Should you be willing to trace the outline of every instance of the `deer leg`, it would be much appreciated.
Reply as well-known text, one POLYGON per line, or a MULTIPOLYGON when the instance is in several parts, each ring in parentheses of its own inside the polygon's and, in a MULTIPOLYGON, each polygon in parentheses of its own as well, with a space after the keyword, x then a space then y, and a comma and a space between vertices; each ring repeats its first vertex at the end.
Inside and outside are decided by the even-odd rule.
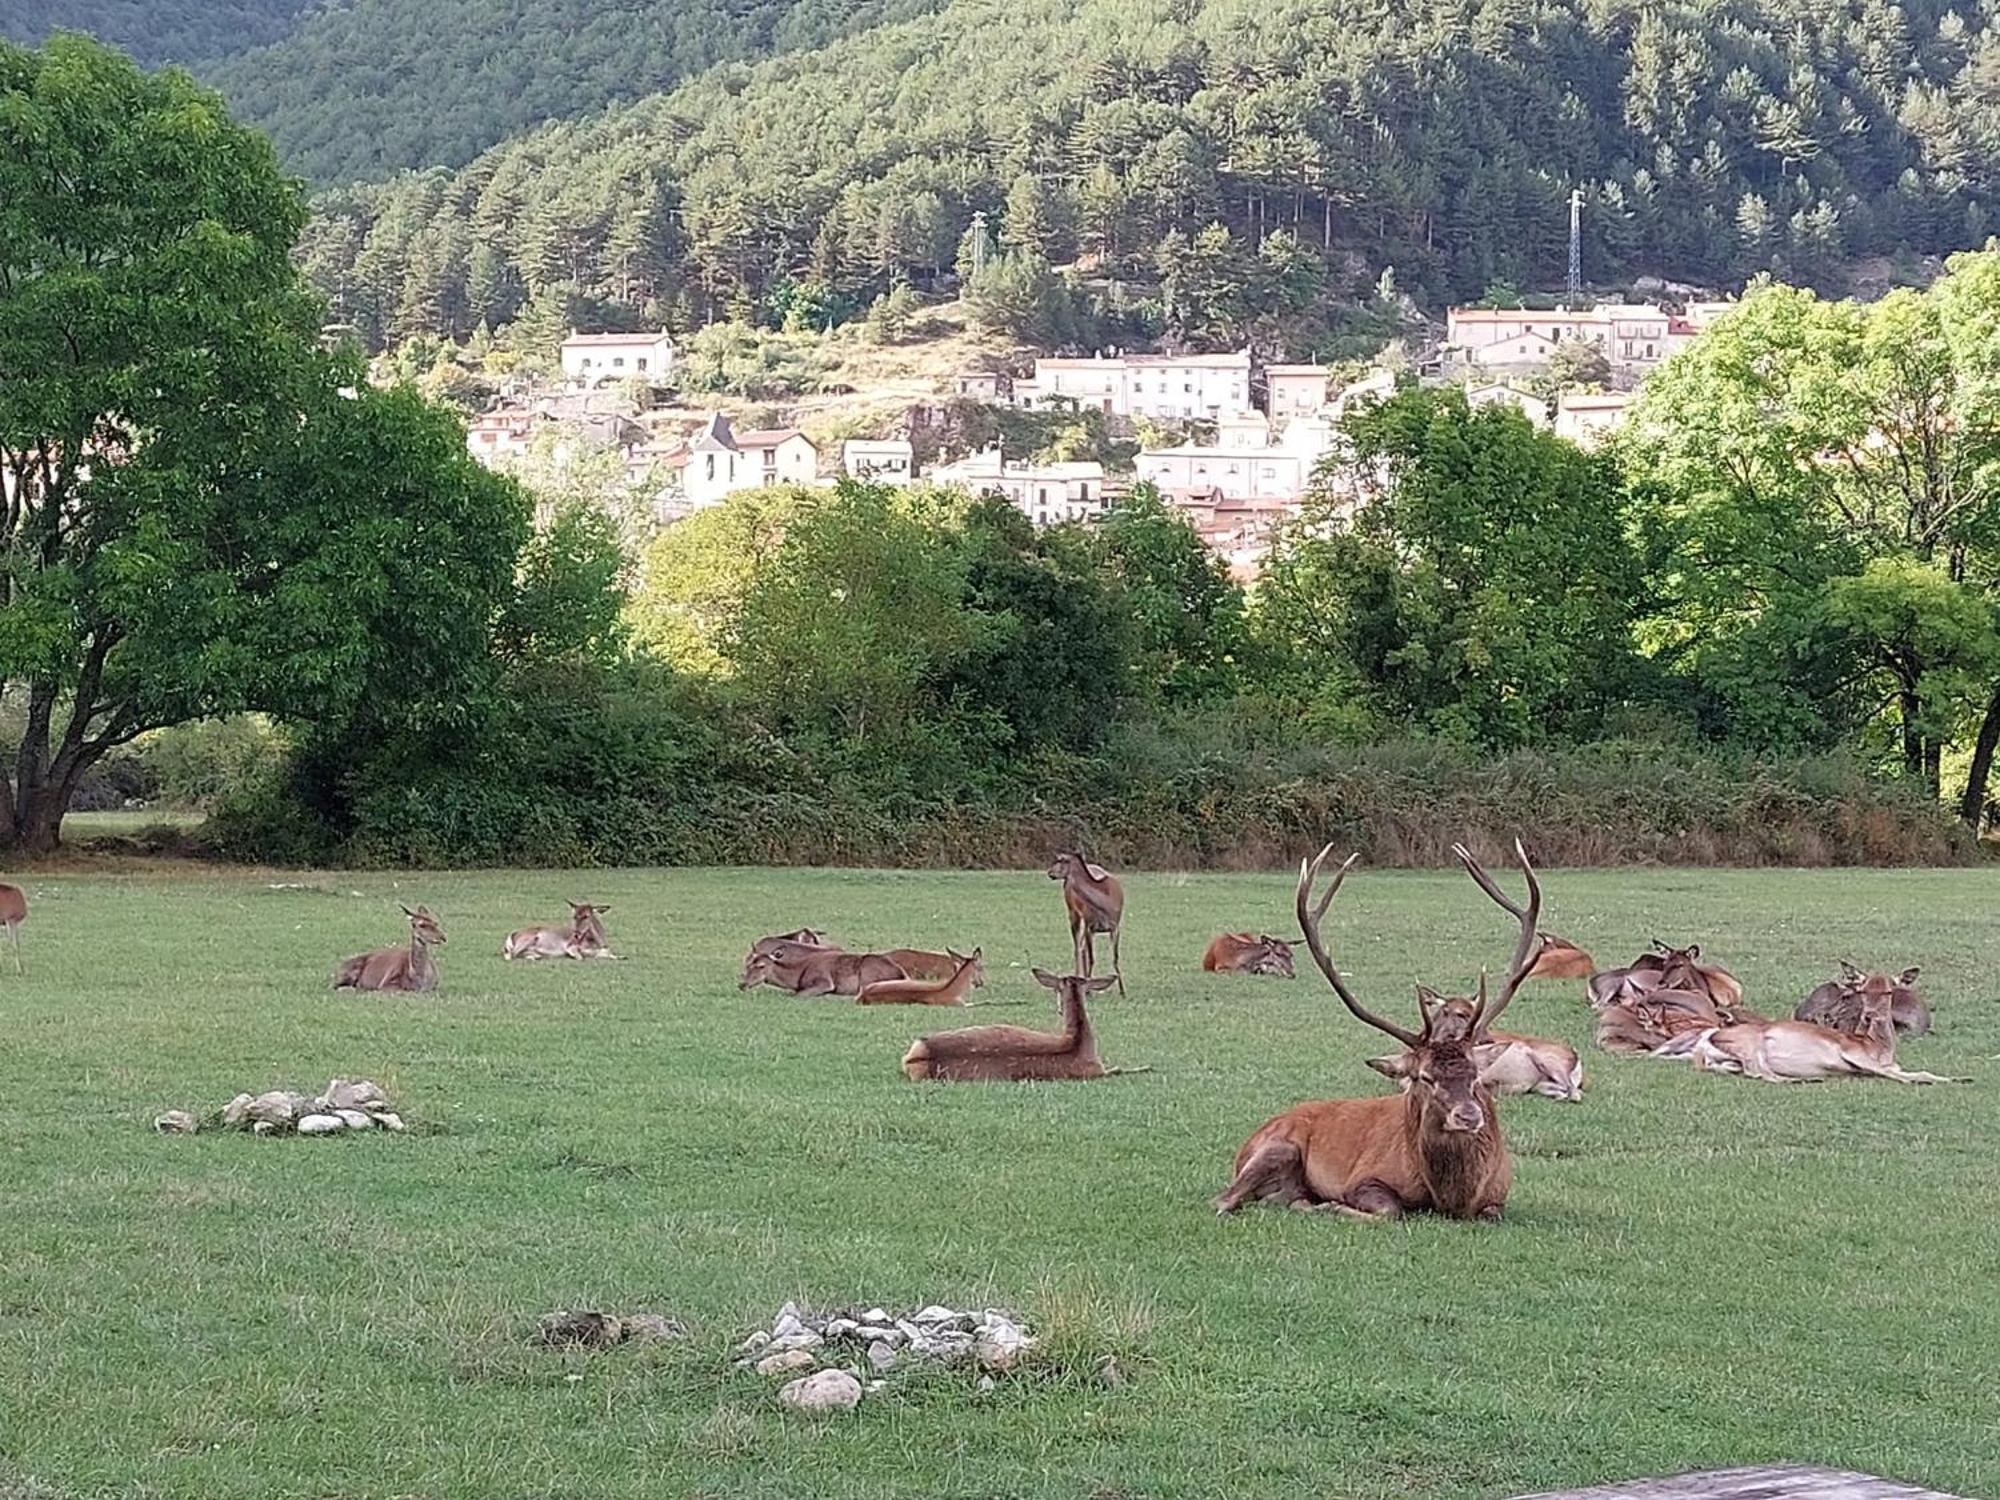
POLYGON ((1289 1142, 1272 1141, 1258 1148, 1246 1159, 1226 1189, 1214 1202, 1218 1216, 1230 1215, 1251 1199, 1266 1199, 1283 1204, 1297 1204, 1305 1195, 1301 1157, 1297 1146, 1289 1142))
POLYGON ((1316 1206, 1317 1210, 1364 1222, 1377 1222, 1400 1218, 1404 1212, 1404 1203, 1394 1191, 1379 1181, 1369 1180, 1350 1188, 1342 1197, 1316 1206))
POLYGON ((19 923, 9 923, 8 927, 17 974, 17 976, 24 975, 24 969, 21 953, 19 923))
POLYGON ((1120 955, 1120 927, 1114 926, 1109 933, 1114 974, 1117 982, 1117 988, 1121 998, 1126 994, 1122 978, 1122 961, 1120 955))

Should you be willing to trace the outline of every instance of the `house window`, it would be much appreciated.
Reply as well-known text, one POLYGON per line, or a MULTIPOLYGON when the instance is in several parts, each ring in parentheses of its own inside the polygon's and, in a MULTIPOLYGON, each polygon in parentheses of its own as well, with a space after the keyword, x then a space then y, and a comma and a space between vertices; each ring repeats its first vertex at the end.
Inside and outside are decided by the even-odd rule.
POLYGON ((648 368, 648 359, 645 357, 639 357, 636 361, 637 370, 646 371, 648 368))
POLYGON ((716 476, 715 455, 711 453, 706 455, 706 478, 712 482, 716 476))
POLYGON ((612 358, 612 367, 622 369, 624 365, 624 358, 621 356, 612 358))

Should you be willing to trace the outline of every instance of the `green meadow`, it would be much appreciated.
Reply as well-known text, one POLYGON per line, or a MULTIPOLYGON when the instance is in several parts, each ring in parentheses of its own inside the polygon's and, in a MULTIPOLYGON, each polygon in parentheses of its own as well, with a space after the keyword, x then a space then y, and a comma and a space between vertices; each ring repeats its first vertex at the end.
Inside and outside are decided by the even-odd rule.
MULTIPOLYGON (((1027 966, 1063 967, 1069 947, 1057 888, 1039 874, 725 870, 307 876, 193 867, 31 876, 24 979, 0 958, 0 1497, 305 1497, 1001 1497, 1497 1496, 1688 1468, 1791 1459, 1858 1467, 1977 1497, 2000 1491, 2000 977, 1993 970, 2000 872, 1550 871, 1546 924, 1617 963, 1654 938, 1698 938, 1766 1013, 1784 1012, 1842 958, 1890 970, 1921 963, 1939 1030, 1902 1048, 1908 1065, 1975 1080, 1938 1089, 1855 1082, 1783 1088, 1587 1052, 1585 1102, 1503 1101, 1517 1177, 1504 1224, 1358 1224, 1264 1208, 1219 1222, 1209 1208, 1244 1137, 1290 1103, 1387 1086, 1361 1063, 1386 1042, 1351 1019, 1308 964, 1294 983, 1201 975, 1197 958, 1218 929, 1290 930, 1286 877, 1131 875, 1125 949, 1129 993, 1094 1006, 1105 1061, 1154 1071, 1076 1086, 913 1086, 896 1065, 913 1036, 973 1022, 1055 1023, 1027 966), (1008 1306, 1043 1338, 1036 1363, 984 1392, 961 1370, 902 1373, 848 1417, 814 1423, 776 1408, 773 1382, 731 1365, 733 1347, 787 1299, 817 1306, 1008 1306), (983 944, 990 1011, 878 1010, 735 988, 750 939, 808 923, 850 946, 983 944), (326 1139, 155 1136, 152 1116, 280 1086, 316 1091, 336 1074, 381 1082, 413 1125, 408 1134, 326 1139), (330 994, 334 960, 405 935, 397 903, 423 900, 445 925, 441 993, 421 997, 330 994), (603 900, 621 964, 507 965, 497 955, 508 928, 562 917, 564 898, 603 900), (581 1354, 531 1345, 539 1314, 579 1307, 666 1312, 689 1326, 684 1340, 581 1354)), ((1377 1007, 1411 1015, 1418 980, 1457 990, 1506 962, 1512 930, 1463 876, 1361 868, 1326 919, 1338 958, 1377 1007)), ((1588 1043, 1580 983, 1531 986, 1507 1025, 1588 1043)))

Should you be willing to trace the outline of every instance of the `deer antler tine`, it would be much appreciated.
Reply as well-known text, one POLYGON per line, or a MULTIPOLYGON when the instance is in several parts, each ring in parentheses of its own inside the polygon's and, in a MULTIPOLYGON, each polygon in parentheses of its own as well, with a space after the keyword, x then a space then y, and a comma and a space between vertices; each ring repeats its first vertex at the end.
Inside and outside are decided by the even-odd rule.
POLYGON ((1375 1014, 1362 1005, 1349 989, 1324 945, 1318 926, 1345 877, 1360 857, 1358 851, 1350 855, 1334 874, 1328 888, 1315 909, 1312 903, 1313 886, 1334 845, 1329 843, 1314 860, 1301 860, 1300 878, 1296 893, 1296 913, 1304 938, 1315 963, 1346 1007, 1361 1021, 1394 1037, 1406 1047, 1419 1046, 1420 1035, 1375 1014))
POLYGON ((1453 848, 1472 878, 1489 897, 1518 920, 1520 932, 1508 972, 1497 1001, 1488 1013, 1483 991, 1476 1009, 1472 1035, 1476 1037, 1489 1028, 1514 997, 1532 965, 1539 936, 1538 927, 1542 896, 1541 887, 1521 840, 1517 837, 1513 844, 1526 880, 1528 900, 1524 908, 1500 890, 1487 872, 1461 843, 1453 848))

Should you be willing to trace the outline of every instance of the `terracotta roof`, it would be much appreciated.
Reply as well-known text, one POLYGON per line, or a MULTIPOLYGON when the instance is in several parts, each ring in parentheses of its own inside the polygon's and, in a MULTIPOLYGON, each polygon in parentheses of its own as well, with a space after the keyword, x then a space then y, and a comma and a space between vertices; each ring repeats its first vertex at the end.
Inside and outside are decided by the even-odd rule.
POLYGON ((802 432, 795 428, 741 431, 734 434, 734 443, 738 450, 756 448, 773 448, 794 437, 803 437, 802 432))

